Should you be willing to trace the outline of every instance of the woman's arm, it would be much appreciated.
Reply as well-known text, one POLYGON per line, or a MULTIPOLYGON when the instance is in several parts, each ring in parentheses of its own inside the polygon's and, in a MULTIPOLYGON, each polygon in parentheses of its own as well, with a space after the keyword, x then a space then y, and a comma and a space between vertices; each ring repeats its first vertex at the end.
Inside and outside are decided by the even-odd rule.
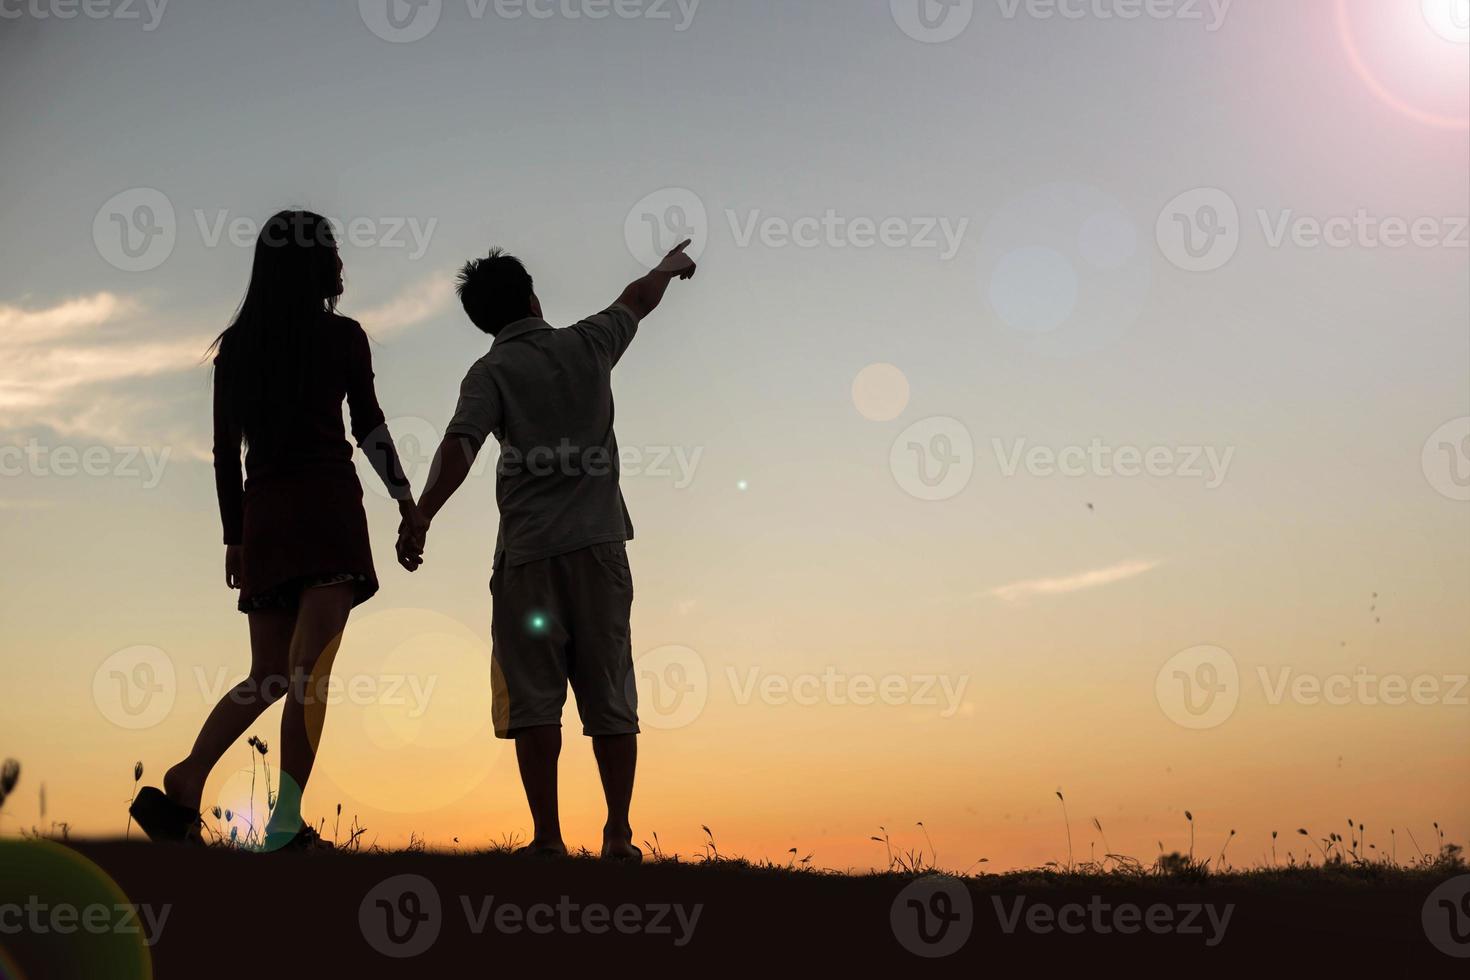
POLYGON ((240 587, 244 500, 241 454, 242 434, 232 408, 226 373, 216 359, 213 395, 213 454, 217 495, 223 529, 223 539, 226 546, 226 582, 231 589, 240 587))
POLYGON ((351 328, 348 371, 347 398, 350 412, 352 433, 357 444, 361 448, 391 496, 399 502, 400 510, 406 514, 415 508, 411 487, 404 473, 398 453, 376 395, 370 348, 365 332, 355 322, 351 328))

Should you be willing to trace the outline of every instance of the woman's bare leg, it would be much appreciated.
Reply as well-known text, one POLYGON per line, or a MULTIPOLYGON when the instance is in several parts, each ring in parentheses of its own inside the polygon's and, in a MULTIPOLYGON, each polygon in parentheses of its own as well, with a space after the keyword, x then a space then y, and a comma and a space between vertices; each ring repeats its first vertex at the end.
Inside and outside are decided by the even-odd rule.
POLYGON ((291 638, 295 627, 296 614, 290 611, 266 610, 248 614, 252 657, 251 673, 222 697, 205 720, 188 757, 171 768, 164 777, 164 791, 171 800, 193 810, 199 809, 205 783, 211 771, 223 755, 267 708, 285 695, 291 638))
POLYGON ((348 583, 307 589, 302 595, 296 614, 295 627, 290 643, 290 693, 283 712, 281 734, 281 778, 277 804, 269 822, 267 834, 294 834, 301 826, 301 800, 312 770, 323 730, 329 692, 330 674, 355 597, 354 585, 348 583))

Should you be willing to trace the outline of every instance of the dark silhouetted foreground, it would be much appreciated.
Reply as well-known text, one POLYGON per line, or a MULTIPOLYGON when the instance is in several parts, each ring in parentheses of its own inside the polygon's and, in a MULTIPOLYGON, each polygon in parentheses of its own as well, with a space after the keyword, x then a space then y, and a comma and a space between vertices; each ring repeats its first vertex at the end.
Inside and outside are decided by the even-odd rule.
POLYGON ((1428 870, 1344 867, 1199 877, 1025 874, 973 878, 847 875, 753 867, 738 861, 626 865, 586 859, 550 860, 495 854, 285 852, 263 855, 225 848, 204 849, 116 842, 72 844, 0 843, 2 897, 32 891, 43 901, 103 902, 108 890, 96 884, 99 868, 117 884, 113 902, 137 906, 139 928, 157 932, 151 951, 136 937, 14 934, 0 937, 26 977, 147 976, 141 959, 131 965, 119 949, 146 952, 156 977, 259 977, 291 944, 294 976, 517 976, 523 968, 548 977, 568 968, 622 964, 634 975, 745 971, 895 976, 934 973, 980 977, 1011 967, 1044 977, 1063 967, 1112 967, 1145 976, 1197 977, 1310 967, 1314 975, 1451 976, 1464 965, 1450 953, 1470 953, 1463 904, 1470 889, 1463 867, 1428 870), (109 949, 106 972, 84 971, 109 949))

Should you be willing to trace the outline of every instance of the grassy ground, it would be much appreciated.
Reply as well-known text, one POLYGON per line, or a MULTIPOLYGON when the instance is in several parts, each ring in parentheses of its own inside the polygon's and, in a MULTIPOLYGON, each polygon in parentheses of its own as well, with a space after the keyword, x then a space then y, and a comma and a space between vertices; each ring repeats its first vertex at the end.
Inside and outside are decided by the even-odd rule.
POLYGON ((1463 963, 1445 952, 1470 952, 1435 933, 1435 916, 1452 914, 1434 903, 1436 888, 1470 895, 1470 878, 1456 860, 1403 868, 1364 862, 1213 874, 1188 861, 962 876, 905 871, 852 875, 713 856, 618 867, 588 857, 546 862, 497 851, 470 853, 348 851, 264 854, 231 847, 188 848, 119 841, 9 841, 0 844, 0 904, 33 893, 52 903, 135 905, 142 935, 0 935, 22 977, 158 977, 317 976, 329 970, 354 976, 481 976, 503 967, 624 968, 657 976, 673 970, 800 969, 965 973, 1016 965, 1031 971, 1119 962, 1138 969, 1217 975, 1264 968, 1365 969, 1380 965, 1419 976, 1463 975, 1463 963))
MULTIPOLYGON (((778 970, 976 974, 1010 966, 1032 972, 1113 964, 1138 972, 1238 976, 1245 970, 1390 971, 1418 976, 1462 976, 1470 951, 1470 878, 1459 848, 1439 835, 1407 862, 1382 854, 1353 823, 1347 836, 1297 831, 1284 841, 1274 834, 1266 868, 1234 869, 1228 862, 1229 839, 1212 857, 1163 853, 1149 863, 1108 852, 1102 829, 1104 857, 994 874, 982 859, 961 873, 936 869, 923 850, 898 850, 885 835, 872 840, 888 864, 882 873, 850 874, 818 868, 794 850, 782 861, 750 861, 722 854, 708 827, 703 850, 688 857, 667 853, 655 835, 642 842, 649 858, 641 866, 611 865, 586 854, 553 861, 516 856, 510 837, 482 850, 434 850, 417 840, 398 852, 381 849, 354 819, 319 823, 330 851, 260 853, 253 814, 206 813, 208 847, 164 846, 133 840, 69 840, 65 825, 0 840, 0 979, 301 976, 481 976, 497 969, 617 969, 657 976, 670 972, 778 970)), ((263 814, 274 804, 266 768, 263 814)), ((0 792, 14 787, 10 772, 0 770, 0 792)))

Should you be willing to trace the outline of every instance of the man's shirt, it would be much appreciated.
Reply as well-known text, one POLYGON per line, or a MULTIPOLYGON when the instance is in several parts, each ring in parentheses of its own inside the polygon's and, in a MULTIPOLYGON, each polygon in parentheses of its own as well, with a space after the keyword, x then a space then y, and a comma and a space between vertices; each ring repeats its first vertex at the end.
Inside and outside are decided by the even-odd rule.
POLYGON ((495 557, 519 565, 606 542, 631 540, 635 533, 619 486, 620 464, 614 424, 611 372, 635 336, 639 323, 629 308, 618 304, 567 329, 555 329, 539 318, 524 319, 503 328, 488 353, 471 367, 462 385, 458 407, 447 434, 473 439, 478 447, 493 435, 502 447, 497 469, 497 500, 501 517, 495 557))

